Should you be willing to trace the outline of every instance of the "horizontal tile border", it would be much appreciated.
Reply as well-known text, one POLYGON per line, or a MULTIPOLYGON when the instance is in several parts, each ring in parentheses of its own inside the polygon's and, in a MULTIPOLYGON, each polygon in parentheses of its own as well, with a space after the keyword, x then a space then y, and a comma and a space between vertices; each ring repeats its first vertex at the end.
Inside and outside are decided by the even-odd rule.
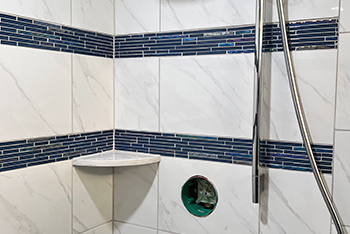
MULTIPOLYGON (((254 53, 255 29, 255 25, 249 25, 215 28, 211 28, 170 32, 162 32, 116 36, 57 24, 40 20, 0 13, 0 44, 5 45, 24 47, 70 53, 110 58, 126 58, 149 57, 174 56, 211 55, 229 54, 250 53, 254 53)), ((338 21, 335 17, 330 19, 318 19, 289 22, 287 26, 291 50, 303 50, 336 49, 338 42, 338 21)), ((265 52, 275 52, 283 50, 281 37, 280 26, 276 23, 264 25, 264 43, 263 48, 265 52)))
MULTIPOLYGON (((0 172, 30 167, 37 165, 52 163, 101 152, 112 150, 115 143, 114 149, 118 150, 157 154, 164 156, 226 163, 235 164, 251 165, 252 155, 252 143, 251 139, 247 139, 179 134, 125 130, 118 129, 114 130, 98 131, 86 133, 79 133, 57 136, 25 139, 16 141, 0 142, 0 172)), ((311 171, 311 167, 304 147, 302 143, 265 140, 261 142, 261 166, 265 167, 301 171, 311 171)), ((313 145, 313 149, 315 154, 317 163, 322 173, 332 173, 333 149, 333 145, 313 145)))
POLYGON ((113 58, 114 36, 97 32, 79 29, 49 22, 0 13, 0 44, 13 46, 26 47, 60 52, 64 52, 109 58, 113 58))
MULTIPOLYGON (((171 56, 215 55, 226 54, 253 53, 255 40, 255 25, 243 25, 245 26, 224 27, 220 28, 192 30, 169 32, 138 34, 115 36, 115 58, 121 58, 152 57, 171 56)), ((338 40, 338 21, 335 17, 331 19, 319 19, 289 22, 287 25, 288 36, 290 44, 291 50, 337 49, 338 40)), ((282 45, 281 31, 278 23, 273 23, 264 25, 263 42, 263 50, 266 52, 275 52, 283 50, 282 45)))
MULTIPOLYGON (((119 150, 148 153, 171 157, 202 160, 235 164, 251 165, 252 157, 252 139, 231 138, 223 137, 199 136, 180 134, 176 134, 153 132, 135 131, 115 129, 115 150, 119 150)), ((311 166, 308 159, 306 151, 302 143, 287 142, 281 141, 263 140, 261 143, 261 156, 260 161, 262 167, 276 168, 288 170, 305 171, 311 171, 311 166)), ((313 148, 319 168, 322 173, 332 173, 333 145, 313 145, 313 148)))
POLYGON ((113 139, 114 135, 113 130, 109 130, 105 131, 100 131, 85 133, 77 133, 66 135, 47 137, 25 139, 23 140, 4 142, 0 142, 0 172, 6 171, 38 165, 68 160, 86 155, 107 151, 113 149, 113 139))

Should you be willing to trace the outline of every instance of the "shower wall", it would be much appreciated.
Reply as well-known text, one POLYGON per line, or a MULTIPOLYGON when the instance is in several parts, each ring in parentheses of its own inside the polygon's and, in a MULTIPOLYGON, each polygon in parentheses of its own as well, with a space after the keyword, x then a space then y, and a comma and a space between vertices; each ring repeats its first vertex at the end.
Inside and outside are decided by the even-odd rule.
MULTIPOLYGON (((113 129, 113 59, 62 52, 57 52, 51 47, 45 50, 9 45, 14 45, 13 38, 5 32, 16 32, 15 27, 22 27, 6 21, 8 19, 17 20, 16 16, 20 16, 23 23, 33 22, 32 19, 39 22, 49 23, 98 32, 104 34, 114 35, 114 2, 109 0, 95 1, 64 0, 60 1, 50 0, 18 0, 10 1, 0 0, 1 34, 0 57, 0 125, 1 165, 0 184, 0 224, 2 233, 83 233, 98 226, 100 230, 108 227, 111 233, 111 224, 102 225, 112 220, 112 172, 98 170, 88 173, 83 170, 73 169, 70 160, 45 164, 56 160, 53 155, 60 152, 52 153, 49 159, 36 160, 35 167, 26 167, 25 159, 31 160, 36 149, 40 148, 45 151, 55 148, 55 144, 49 144, 53 139, 76 138, 84 133, 113 129), (23 151, 29 151, 27 156, 10 156, 23 151), (19 149, 26 141, 31 144, 31 148, 19 149), (102 191, 97 194, 93 189, 96 185, 102 191), (6 167, 12 164, 12 170, 6 171, 6 167), (23 160, 24 164, 16 163, 16 159, 23 160)), ((25 35, 16 39, 24 45, 29 36, 25 35)), ((37 34, 36 40, 44 35, 37 34)))
MULTIPOLYGON (((264 168, 264 190, 262 194, 260 207, 250 204, 250 167, 239 165, 172 157, 163 157, 158 169, 145 167, 147 181, 138 182, 141 176, 131 179, 137 185, 154 195, 140 201, 136 193, 119 194, 115 190, 115 201, 135 200, 140 204, 152 204, 151 208, 130 209, 115 202, 115 210, 119 210, 115 217, 115 231, 121 233, 133 230, 131 233, 175 233, 331 233, 330 217, 314 180, 312 173, 306 172, 264 168), (219 200, 217 208, 208 218, 197 218, 190 215, 183 206, 180 199, 181 187, 187 178, 196 174, 202 174, 217 184, 219 200), (152 220, 146 222, 145 216, 152 220)), ((185 134, 202 137, 225 137, 250 139, 252 131, 253 75, 253 53, 189 56, 162 56, 115 59, 115 87, 116 91, 115 104, 115 128, 121 130, 131 130, 131 134, 119 140, 125 141, 130 137, 130 146, 134 145, 133 136, 147 136, 147 132, 178 135, 185 134)), ((139 35, 143 33, 172 32, 176 35, 178 31, 255 24, 255 1, 234 1, 224 0, 208 1, 150 0, 146 2, 116 0, 116 35, 139 35)), ((337 48, 328 50, 313 50, 293 51, 293 59, 308 122, 309 121, 313 142, 317 144, 333 145, 338 133, 334 134, 336 98, 339 107, 339 88, 337 89, 337 48)), ((264 139, 276 140, 284 142, 301 142, 290 94, 282 52, 264 53, 265 68, 264 99, 264 139)), ((285 6, 289 20, 337 18, 339 14, 339 1, 306 1, 289 1, 285 6)), ((277 22, 277 13, 274 1, 267 1, 267 21, 277 22)), ((126 188, 132 172, 115 170, 116 188, 118 179, 126 188)), ((332 174, 326 174, 324 178, 332 189, 332 174)), ((345 195, 338 199, 341 205, 346 203, 345 195)), ((135 146, 142 150, 135 140, 135 146)), ((343 38, 340 43, 341 52, 343 38)), ((338 153, 336 140, 335 146, 338 153)))
POLYGON ((345 225, 347 225, 347 230, 350 234, 350 203, 347 198, 347 195, 350 191, 350 159, 349 155, 350 125, 350 107, 349 103, 350 97, 350 69, 349 65, 350 59, 349 55, 350 47, 350 34, 349 15, 350 5, 348 1, 343 0, 341 1, 340 16, 340 35, 338 59, 337 95, 336 104, 335 137, 335 150, 334 173, 334 184, 333 191, 335 204, 337 205, 340 214, 345 225))

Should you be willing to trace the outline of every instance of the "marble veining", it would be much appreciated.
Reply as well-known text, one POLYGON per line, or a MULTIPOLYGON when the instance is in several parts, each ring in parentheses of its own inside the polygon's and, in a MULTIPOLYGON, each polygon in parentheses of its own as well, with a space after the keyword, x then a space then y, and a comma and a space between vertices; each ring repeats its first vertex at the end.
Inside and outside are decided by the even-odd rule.
POLYGON ((142 165, 156 163, 160 162, 160 156, 158 155, 131 152, 117 151, 111 150, 113 151, 108 151, 87 156, 75 159, 73 159, 73 165, 76 166, 99 167, 112 167, 131 166, 142 165))
POLYGON ((143 59, 137 58, 132 59, 115 59, 115 68, 116 72, 115 81, 116 98, 115 103, 115 120, 116 128, 135 129, 155 131, 159 130, 159 80, 159 58, 147 58, 143 59))
POLYGON ((1 10, 3 12, 26 16, 48 21, 53 22, 69 25, 71 17, 70 16, 70 1, 68 0, 53 1, 47 0, 14 0, 12 1, 0 0, 1 10))
POLYGON ((37 137, 51 135, 64 134, 70 132, 70 117, 71 113, 70 106, 70 56, 65 54, 48 53, 38 50, 2 46, 0 49, 0 74, 2 78, 0 82, 0 97, 4 100, 8 100, 0 109, 2 114, 0 118, 0 125, 3 130, 0 136, 0 140, 4 141, 22 138, 37 137), (18 64, 21 64, 21 69, 18 69, 18 64))
MULTIPOLYGON (((280 171, 273 169, 266 169, 262 171, 264 175, 264 190, 261 195, 260 212, 260 231, 262 234, 267 233, 302 233, 325 234, 329 233, 330 221, 330 216, 322 197, 314 180, 313 175, 309 173, 299 172, 280 171)), ((324 176, 329 187, 331 185, 331 176, 324 176)))
POLYGON ((160 97, 160 130, 164 132, 180 132, 194 134, 212 134, 224 136, 231 136, 233 132, 236 137, 250 137, 252 116, 251 110, 252 106, 252 82, 253 72, 252 55, 237 55, 235 56, 220 56, 181 58, 161 58, 160 74, 161 80, 160 97))
POLYGON ((73 131, 94 131, 104 129, 113 129, 113 60, 103 58, 82 56, 76 54, 73 58, 73 131))
POLYGON ((350 49, 350 34, 341 34, 339 42, 339 60, 338 73, 337 96, 336 121, 336 129, 350 129, 350 104, 349 106, 350 98, 350 65, 349 67, 350 57, 348 52, 350 49))
POLYGON ((334 178, 333 197, 336 206, 345 225, 350 226, 350 203, 348 197, 350 190, 350 162, 349 151, 350 149, 349 144, 350 136, 350 132, 346 131, 336 131, 335 140, 335 148, 334 171, 334 178))
POLYGON ((173 0, 161 0, 161 30, 164 31, 171 30, 195 28, 214 27, 230 25, 236 25, 254 23, 255 10, 255 2, 251 0, 237 3, 236 1, 230 0, 204 1, 206 0, 190 0, 185 2, 173 0), (243 14, 239 12, 245 12, 243 14))
MULTIPOLYGON (((293 57, 295 70, 303 105, 313 141, 328 144, 332 144, 333 140, 334 111, 335 101, 335 87, 336 53, 335 49, 325 51, 303 51, 293 52, 293 57)), ((282 140, 301 141, 301 138, 290 93, 290 89, 284 64, 283 53, 273 53, 266 56, 265 63, 264 86, 264 101, 265 109, 263 112, 264 130, 262 130, 264 139, 275 139, 282 140)))
POLYGON ((110 34, 114 34, 113 22, 114 20, 114 0, 72 0, 72 26, 88 29, 110 34))
POLYGON ((40 234, 69 233, 71 232, 71 208, 72 202, 71 179, 71 162, 61 162, 59 163, 31 168, 24 170, 5 172, 0 175, 0 188, 1 192, 0 199, 0 206, 2 211, 0 215, 0 225, 3 233, 36 233, 40 234), (60 217, 59 221, 51 217, 60 217), (33 210, 33 204, 37 207, 33 210))

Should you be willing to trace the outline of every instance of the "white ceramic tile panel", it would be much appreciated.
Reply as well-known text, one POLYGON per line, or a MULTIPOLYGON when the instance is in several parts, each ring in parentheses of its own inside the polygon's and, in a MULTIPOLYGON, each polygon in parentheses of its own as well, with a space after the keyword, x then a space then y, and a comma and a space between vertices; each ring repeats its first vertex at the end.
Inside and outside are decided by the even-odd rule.
POLYGON ((349 146, 350 138, 350 131, 336 131, 335 140, 335 144, 334 173, 334 181, 333 194, 334 200, 344 224, 350 226, 350 203, 349 199, 350 187, 350 144, 349 146))
MULTIPOLYGON (((263 171, 265 177, 264 182, 264 191, 262 192, 260 206, 260 234, 283 233, 301 233, 328 234, 330 231, 330 215, 319 191, 312 173, 306 172, 300 172, 271 169, 267 169, 263 171)), ((328 175, 324 177, 330 182, 332 177, 328 175)))
POLYGON ((115 15, 116 34, 142 33, 147 32, 155 32, 159 31, 159 20, 160 0, 145 0, 141 1, 137 0, 115 0, 115 15))
MULTIPOLYGON (((205 0, 189 0, 185 1, 171 0, 161 0, 161 31, 200 28, 226 26, 233 26, 245 24, 254 24, 255 20, 255 1, 251 0, 246 1, 224 0, 213 0, 209 1, 205 0)), ((288 20, 335 17, 339 16, 338 15, 339 0, 293 0, 291 1, 285 1, 285 10, 288 20)), ((266 20, 277 22, 278 18, 276 4, 274 0, 268 0, 266 3, 266 20)))
POLYGON ((70 54, 52 52, 8 46, 0 46, 0 98, 1 102, 0 109, 0 140, 3 141, 21 138, 37 137, 50 135, 65 134, 71 132, 71 58, 70 54))
POLYGON ((114 222, 114 233, 112 234, 157 234, 157 230, 134 225, 129 224, 125 223, 118 222, 114 222))
POLYGON ((339 49, 338 72, 337 95, 336 120, 336 129, 350 129, 350 104, 349 106, 350 100, 350 57, 349 53, 350 49, 350 34, 340 34, 339 45, 339 49))
POLYGON ((77 132, 103 130, 113 128, 113 60, 111 59, 88 56, 73 55, 73 131, 77 132))
POLYGON ((253 71, 253 54, 242 54, 231 56, 215 56, 168 58, 161 58, 160 75, 160 120, 161 131, 168 132, 177 132, 195 134, 211 134, 223 136, 246 137, 251 137, 252 130, 253 80, 254 76, 253 71))
POLYGON ((163 157, 160 164, 159 177, 159 230, 178 233, 186 233, 229 234, 233 233, 246 234, 257 233, 258 225, 258 206, 251 203, 251 168, 246 166, 181 159, 163 157), (186 210, 181 200, 181 189, 184 183, 194 175, 202 175, 208 178, 216 188, 218 196, 218 202, 216 207, 212 214, 204 218, 195 217, 186 210))
MULTIPOLYGON (((317 18, 321 18, 338 17, 339 0, 292 0, 288 1, 283 1, 284 9, 286 16, 286 20, 299 20, 317 18)), ((278 17, 276 1, 274 0, 266 0, 266 21, 271 21, 278 22, 278 17)))
POLYGON ((113 234, 113 222, 108 222, 110 223, 102 224, 102 225, 95 228, 91 230, 87 231, 81 234, 113 234))
POLYGON ((340 0, 340 6, 341 4, 340 12, 339 27, 339 31, 342 32, 349 32, 350 30, 350 1, 346 0, 340 0))
MULTIPOLYGON (((335 101, 336 60, 337 50, 328 50, 314 51, 299 51, 293 53, 294 68, 298 83, 301 97, 313 142, 332 144, 333 140, 334 111, 335 101)), ((264 78, 265 82, 264 94, 265 98, 264 102, 263 129, 264 138, 293 141, 301 141, 299 130, 292 100, 284 62, 283 53, 273 53, 267 55, 265 61, 265 73, 264 78)))
POLYGON ((255 1, 253 0, 238 1, 234 0, 188 0, 184 1, 174 0, 161 0, 161 31, 188 29, 201 28, 250 24, 255 22, 255 1))
POLYGON ((81 233, 96 227, 107 222, 112 221, 113 217, 113 179, 113 168, 102 168, 80 167, 74 167, 73 170, 73 233, 81 233))
MULTIPOLYGON (((350 227, 348 227, 344 226, 343 229, 343 230, 345 233, 343 234, 350 234, 350 227)), ((331 234, 338 234, 334 225, 333 223, 332 226, 331 234)))
POLYGON ((101 32, 110 34, 114 34, 114 0, 72 0, 72 26, 101 32))
POLYGON ((158 188, 158 163, 154 164, 139 166, 115 168, 114 173, 114 220, 156 229, 157 227, 157 210, 158 188))
POLYGON ((138 58, 134 59, 116 59, 115 62, 115 95, 116 93, 115 102, 115 124, 116 128, 142 130, 158 131, 159 93, 159 58, 138 58))
POLYGON ((14 233, 18 234, 39 233, 51 234, 64 233, 71 233, 72 228, 71 225, 71 183, 72 179, 71 172, 72 168, 70 160, 63 162, 38 166, 7 172, 0 173, 0 224, 2 233, 14 233))
POLYGON ((7 13, 39 19, 67 25, 70 25, 71 18, 70 15, 70 0, 62 0, 58 1, 54 0, 10 0, 12 1, 4 0, 0 0, 0 12, 7 13))

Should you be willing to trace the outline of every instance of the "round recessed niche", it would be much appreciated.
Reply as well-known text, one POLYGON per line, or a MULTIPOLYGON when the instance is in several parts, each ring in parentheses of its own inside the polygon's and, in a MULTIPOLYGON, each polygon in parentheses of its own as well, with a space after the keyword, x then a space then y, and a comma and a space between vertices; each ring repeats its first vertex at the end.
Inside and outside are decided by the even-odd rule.
POLYGON ((204 176, 197 175, 188 179, 182 188, 181 195, 182 201, 186 209, 193 215, 199 217, 205 217, 209 215, 213 212, 216 207, 218 199, 217 192, 213 184, 204 176))

